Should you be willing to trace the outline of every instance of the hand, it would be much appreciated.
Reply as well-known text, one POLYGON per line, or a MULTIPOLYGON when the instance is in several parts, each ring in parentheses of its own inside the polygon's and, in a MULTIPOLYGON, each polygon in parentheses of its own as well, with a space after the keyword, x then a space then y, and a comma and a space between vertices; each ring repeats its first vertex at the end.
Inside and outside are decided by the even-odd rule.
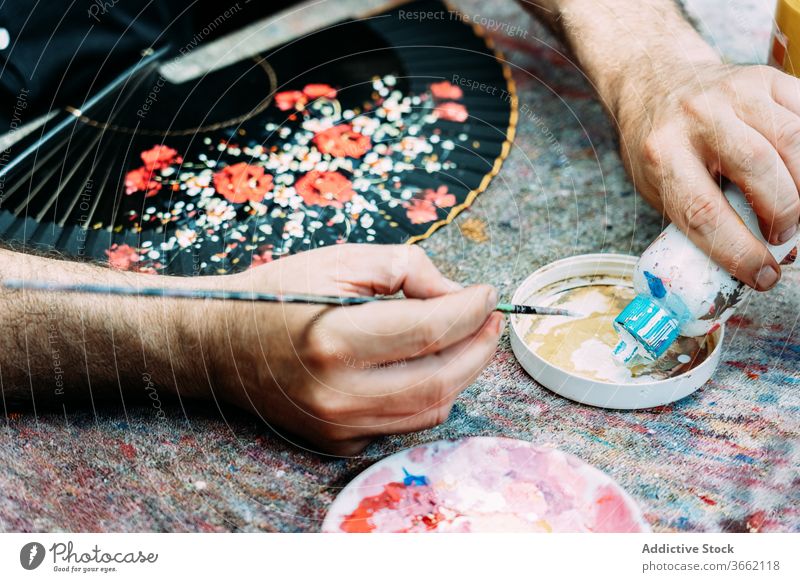
POLYGON ((718 185, 720 174, 736 183, 752 203, 765 237, 772 244, 784 243, 796 234, 800 210, 800 81, 767 66, 734 66, 710 62, 668 66, 652 73, 648 83, 630 83, 618 103, 622 156, 638 190, 647 200, 660 209, 702 249, 737 278, 753 288, 763 291, 772 288, 780 279, 780 267, 764 246, 745 226, 724 198, 718 185))
POLYGON ((214 287, 269 292, 359 296, 402 292, 409 299, 343 307, 226 303, 213 304, 186 316, 200 332, 204 363, 197 362, 196 369, 208 368, 206 376, 195 381, 211 386, 217 396, 260 415, 269 424, 299 436, 324 451, 343 455, 357 452, 378 435, 416 431, 437 425, 446 419, 457 395, 471 384, 491 358, 505 322, 501 314, 492 312, 498 299, 495 289, 484 285, 463 289, 442 275, 418 246, 340 245, 298 254, 233 276, 208 278, 214 287))

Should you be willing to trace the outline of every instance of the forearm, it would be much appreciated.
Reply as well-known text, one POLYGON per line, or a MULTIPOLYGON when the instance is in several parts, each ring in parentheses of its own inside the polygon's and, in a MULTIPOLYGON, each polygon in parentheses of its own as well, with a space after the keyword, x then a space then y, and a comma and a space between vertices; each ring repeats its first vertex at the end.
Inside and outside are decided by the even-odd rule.
MULTIPOLYGON (((179 301, 130 297, 126 298, 40 292, 0 290, 0 369, 3 395, 7 406, 16 402, 45 404, 76 399, 103 399, 128 394, 141 396, 148 382, 176 390, 187 384, 193 372, 187 360, 194 334, 182 328, 184 306, 179 301)), ((135 286, 150 285, 178 286, 185 284, 181 279, 115 271, 94 265, 64 261, 0 250, 0 278, 135 286)))
POLYGON ((683 82, 662 70, 681 62, 690 67, 720 62, 719 56, 702 38, 686 19, 679 5, 673 0, 522 0, 522 3, 549 25, 568 45, 581 67, 595 87, 602 102, 615 119, 619 118, 623 107, 635 107, 648 96, 642 94, 643 87, 652 87, 654 82, 665 84, 664 89, 669 91, 669 84, 683 82))

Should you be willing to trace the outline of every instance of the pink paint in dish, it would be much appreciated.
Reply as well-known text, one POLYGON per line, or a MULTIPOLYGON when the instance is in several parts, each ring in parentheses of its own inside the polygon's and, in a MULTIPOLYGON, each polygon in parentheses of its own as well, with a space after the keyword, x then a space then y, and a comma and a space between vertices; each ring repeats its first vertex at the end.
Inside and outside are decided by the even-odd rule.
POLYGON ((492 437, 474 437, 453 441, 438 441, 399 452, 380 461, 356 477, 339 495, 330 507, 321 531, 335 533, 384 532, 648 532, 649 527, 635 501, 606 474, 573 456, 549 447, 535 446, 527 441, 492 437))

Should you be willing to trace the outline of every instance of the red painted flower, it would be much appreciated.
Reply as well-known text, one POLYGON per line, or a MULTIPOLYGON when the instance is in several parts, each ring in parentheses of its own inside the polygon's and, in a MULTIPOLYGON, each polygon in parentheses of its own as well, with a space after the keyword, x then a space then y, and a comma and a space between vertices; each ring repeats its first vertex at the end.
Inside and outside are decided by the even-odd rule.
POLYGON ((300 110, 304 108, 308 101, 323 97, 329 99, 334 99, 337 95, 336 89, 326 84, 307 84, 302 91, 292 90, 280 92, 275 95, 275 102, 277 107, 283 111, 294 110, 300 110))
POLYGON ((153 179, 153 170, 143 167, 127 172, 125 179, 126 194, 130 195, 139 191, 146 191, 146 197, 154 196, 162 188, 161 183, 153 179))
POLYGON ((216 190, 231 203, 260 202, 273 187, 273 176, 265 173, 263 167, 250 165, 244 162, 226 167, 214 174, 213 180, 216 190))
POLYGON ((445 80, 430 85, 431 92, 436 99, 452 99, 456 100, 463 98, 463 92, 461 88, 445 80))
POLYGON ((348 124, 341 124, 317 133, 313 139, 313 142, 321 153, 326 154, 330 154, 337 157, 348 157, 359 158, 368 152, 371 146, 371 142, 369 137, 353 130, 352 125, 348 124))
POLYGON ((468 112, 464 105, 449 101, 448 102, 444 102, 436 106, 434 113, 439 119, 448 121, 463 122, 468 119, 468 112))
POLYGON ((307 205, 330 206, 342 208, 344 202, 351 200, 355 193, 352 189, 352 184, 346 177, 337 172, 312 170, 301 177, 295 184, 296 191, 303 199, 307 205))
POLYGON ((303 92, 306 97, 311 100, 323 97, 329 99, 335 99, 337 95, 337 90, 329 85, 325 84, 308 84, 303 88, 303 92))
POLYGON ((254 268, 271 262, 274 260, 273 253, 273 245, 266 245, 261 247, 253 254, 251 263, 250 268, 254 268))
POLYGON ((303 92, 294 90, 296 91, 285 91, 277 93, 274 98, 277 106, 281 111, 287 111, 293 109, 301 109, 304 107, 308 100, 307 96, 303 92))
POLYGON ((437 212, 436 207, 432 201, 415 198, 404 204, 407 216, 412 224, 422 224, 430 222, 437 218, 437 212))
POLYGON ((163 169, 173 164, 179 164, 183 161, 176 150, 170 147, 162 145, 157 145, 149 150, 143 151, 140 156, 144 163, 145 168, 153 170, 163 169))
POLYGON ((140 260, 138 252, 133 248, 126 244, 121 245, 113 244, 109 250, 108 248, 105 252, 108 258, 109 265, 113 268, 126 271, 131 270, 136 263, 140 260))
POLYGON ((456 198, 453 194, 449 193, 446 186, 442 185, 435 190, 431 189, 426 189, 424 192, 424 199, 431 202, 440 208, 448 208, 454 206, 456 202, 456 198))

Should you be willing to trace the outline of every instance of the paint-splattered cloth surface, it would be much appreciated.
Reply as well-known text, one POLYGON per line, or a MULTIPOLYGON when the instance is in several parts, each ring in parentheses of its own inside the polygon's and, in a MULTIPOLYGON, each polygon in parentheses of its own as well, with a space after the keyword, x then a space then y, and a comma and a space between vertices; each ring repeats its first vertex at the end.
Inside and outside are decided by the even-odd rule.
MULTIPOLYGON (((499 435, 552 444, 608 472, 639 501, 654 531, 800 531, 800 330, 800 270, 788 268, 779 287, 768 295, 753 296, 729 324, 722 363, 713 380, 689 398, 666 408, 641 412, 615 412, 576 405, 553 394, 532 381, 515 361, 506 338, 482 377, 460 397, 448 422, 432 431, 377 441, 360 459, 328 460, 292 446, 248 415, 221 413, 211 408, 164 405, 165 418, 155 408, 67 410, 65 414, 12 414, 0 432, 0 529, 10 531, 317 531, 335 494, 364 468, 390 453, 425 441, 474 435, 499 435)), ((516 145, 498 178, 467 213, 422 244, 447 275, 463 282, 493 281, 507 297, 532 270, 560 257, 587 252, 640 252, 662 227, 660 216, 637 198, 620 165, 613 130, 580 73, 548 46, 553 41, 511 1, 482 2, 471 0, 458 3, 466 14, 505 23, 491 34, 512 63, 522 108, 516 145)), ((732 61, 764 61, 768 41, 771 5, 755 0, 696 0, 688 4, 707 32, 732 61)))

